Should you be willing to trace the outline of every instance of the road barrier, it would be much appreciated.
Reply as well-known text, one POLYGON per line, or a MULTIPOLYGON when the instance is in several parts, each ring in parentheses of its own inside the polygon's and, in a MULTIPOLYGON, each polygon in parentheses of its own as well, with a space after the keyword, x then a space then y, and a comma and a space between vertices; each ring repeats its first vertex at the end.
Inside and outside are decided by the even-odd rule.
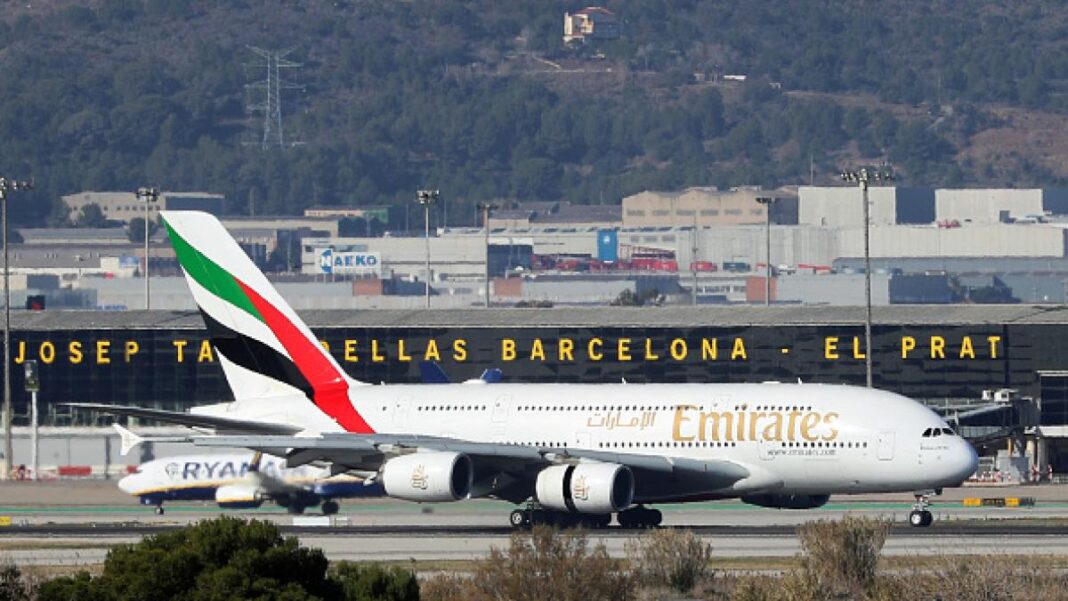
POLYGON ((968 507, 1033 507, 1036 503, 1034 497, 995 497, 991 498, 964 498, 962 502, 963 506, 968 507))

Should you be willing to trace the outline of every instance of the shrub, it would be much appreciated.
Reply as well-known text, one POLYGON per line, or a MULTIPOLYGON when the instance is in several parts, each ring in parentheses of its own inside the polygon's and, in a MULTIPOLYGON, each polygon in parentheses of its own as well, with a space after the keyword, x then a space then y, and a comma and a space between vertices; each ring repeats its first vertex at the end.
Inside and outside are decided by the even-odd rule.
POLYGON ((627 545, 627 555, 637 576, 643 583, 658 586, 667 586, 679 592, 690 592, 697 582, 708 573, 708 564, 711 554, 711 546, 705 543, 690 530, 661 529, 654 531, 627 545))
POLYGON ((332 566, 330 570, 330 577, 341 589, 342 594, 341 599, 348 601, 420 601, 420 587, 413 572, 397 567, 385 568, 376 564, 360 564, 348 562, 341 562, 332 566))
POLYGON ((4 564, 0 566, 0 601, 27 601, 35 597, 34 595, 32 583, 28 582, 17 566, 13 564, 4 564))
MULTIPOLYGON (((508 549, 504 550, 494 547, 486 559, 476 562, 474 576, 470 579, 470 587, 461 598, 473 601, 506 599, 510 601, 540 601, 550 599, 557 601, 627 601, 634 596, 634 578, 615 560, 609 557, 603 543, 592 547, 586 534, 580 531, 561 532, 545 526, 538 526, 529 533, 516 533, 512 535, 508 549)), ((432 588, 443 592, 447 586, 463 587, 455 579, 451 582, 436 583, 432 588)))
POLYGON ((846 516, 839 521, 821 520, 802 524, 797 530, 803 554, 801 567, 819 588, 855 593, 869 589, 875 580, 879 555, 891 527, 888 521, 863 517, 846 516))
POLYGON ((177 599, 265 599, 344 601, 413 601, 419 597, 414 575, 396 569, 388 570, 375 566, 338 565, 329 575, 327 561, 321 550, 301 547, 294 537, 282 537, 277 527, 269 522, 222 517, 181 529, 149 537, 137 544, 117 546, 108 553, 101 576, 95 578, 84 572, 72 576, 56 578, 41 585, 38 593, 40 601, 109 601, 113 600, 166 601, 177 599))
POLYGON ((420 601, 453 601, 473 599, 477 599, 473 579, 467 575, 445 572, 441 572, 427 578, 420 583, 420 601))
POLYGON ((874 601, 918 601, 932 599, 947 601, 1009 601, 1023 599, 1030 601, 1051 601, 1064 599, 1068 578, 1052 570, 1037 558, 988 555, 971 557, 933 558, 917 573, 881 578, 871 596, 874 601))

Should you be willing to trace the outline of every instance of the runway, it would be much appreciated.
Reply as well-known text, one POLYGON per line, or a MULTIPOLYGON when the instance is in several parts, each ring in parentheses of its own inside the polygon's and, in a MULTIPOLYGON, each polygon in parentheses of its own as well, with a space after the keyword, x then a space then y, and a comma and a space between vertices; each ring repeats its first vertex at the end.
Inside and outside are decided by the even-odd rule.
MULTIPOLYGON (((512 532, 503 529, 491 533, 481 528, 450 527, 429 529, 348 527, 337 529, 285 529, 287 533, 298 536, 304 545, 322 549, 331 560, 371 561, 464 561, 482 558, 494 547, 507 547, 512 532)), ((925 530, 900 527, 893 529, 882 553, 889 556, 941 556, 967 554, 1068 554, 1068 527, 1047 528, 1011 526, 934 527, 925 530)), ((76 565, 102 563, 111 545, 137 542, 146 532, 117 525, 102 528, 80 527, 74 532, 63 532, 64 528, 34 527, 35 532, 13 531, 0 540, 1 554, 21 565, 76 565)), ((801 550, 792 528, 777 527, 695 528, 702 539, 712 546, 714 558, 769 558, 792 557, 801 550)), ((604 544, 611 556, 625 556, 625 543, 643 533, 616 529, 590 532, 592 542, 604 544)))
MULTIPOLYGON (((294 518, 275 507, 239 512, 224 511, 211 504, 171 504, 163 517, 110 490, 114 483, 73 486, 36 486, 12 492, 9 484, 0 488, 0 516, 10 517, 10 526, 0 527, 0 554, 22 565, 84 565, 101 563, 112 545, 137 542, 142 537, 221 514, 272 520, 287 534, 297 536, 304 545, 321 548, 331 560, 424 562, 463 561, 484 557, 492 547, 506 547, 512 532, 505 524, 511 505, 486 499, 447 504, 422 505, 387 499, 366 499, 343 502, 341 513, 327 526, 294 526, 294 518)), ((714 558, 793 558, 800 550, 794 530, 799 523, 854 514, 893 520, 896 524, 883 550, 887 556, 929 556, 969 554, 1068 554, 1068 486, 995 491, 967 489, 949 492, 932 507, 937 521, 930 529, 915 529, 903 524, 911 505, 908 494, 834 499, 822 509, 796 511, 759 508, 732 501, 661 506, 665 526, 693 528, 712 547, 714 558), (965 496, 1036 496, 1038 504, 1029 508, 963 507, 959 500, 965 496)), ((626 542, 642 533, 618 529, 591 531, 591 540, 605 545, 611 555, 624 556, 626 542)))

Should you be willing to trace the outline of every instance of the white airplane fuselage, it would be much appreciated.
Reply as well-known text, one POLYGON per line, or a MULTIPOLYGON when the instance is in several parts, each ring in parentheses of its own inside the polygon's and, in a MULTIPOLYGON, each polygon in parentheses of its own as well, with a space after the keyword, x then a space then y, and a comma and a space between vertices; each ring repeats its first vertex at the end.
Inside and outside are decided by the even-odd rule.
MULTIPOLYGON (((916 401, 890 392, 850 386, 807 384, 472 384, 356 386, 349 389, 352 402, 376 432, 433 436, 489 443, 503 443, 565 451, 580 450, 701 460, 727 460, 743 466, 753 475, 716 494, 696 495, 709 498, 766 492, 781 494, 825 494, 931 490, 958 485, 976 471, 977 457, 971 445, 953 433, 937 414, 916 401), (938 436, 923 436, 935 429, 938 436)), ((302 423, 312 431, 338 431, 337 426, 309 404, 299 402, 286 413, 285 421, 302 423), (317 412, 321 419, 308 419, 317 412)), ((639 497, 645 502, 694 499, 695 495, 688 487, 656 486, 660 490, 641 490, 643 482, 638 479, 639 497)), ((246 407, 279 416, 278 408, 259 401, 246 407)))
POLYGON ((215 501, 218 490, 223 487, 245 485, 256 488, 266 496, 325 499, 364 496, 375 496, 381 494, 381 487, 366 487, 361 480, 344 476, 331 477, 328 469, 309 465, 287 468, 283 459, 267 456, 261 459, 258 468, 261 478, 253 478, 252 471, 253 453, 182 455, 151 460, 140 465, 135 472, 121 478, 117 486, 126 493, 138 497, 145 505, 159 505, 166 501, 215 501))

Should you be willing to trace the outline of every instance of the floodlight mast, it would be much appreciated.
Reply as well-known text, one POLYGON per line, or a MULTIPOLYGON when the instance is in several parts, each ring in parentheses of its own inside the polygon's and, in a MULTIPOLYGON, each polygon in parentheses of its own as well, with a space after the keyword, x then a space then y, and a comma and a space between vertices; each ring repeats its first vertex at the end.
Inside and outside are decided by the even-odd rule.
POLYGON ((431 207, 436 204, 440 196, 440 190, 417 190, 417 195, 416 202, 424 208, 425 229, 426 261, 425 296, 425 305, 428 310, 430 307, 430 290, 431 268, 429 215, 431 207))
POLYGON ((4 304, 4 367, 3 371, 4 383, 2 416, 4 440, 4 450, 0 468, 2 472, 0 479, 5 480, 10 479, 13 452, 12 431, 12 420, 10 336, 10 290, 8 206, 8 192, 34 189, 32 181, 14 179, 0 176, 0 218, 3 236, 3 266, 4 304))
POLYGON ((864 168, 857 171, 847 171, 840 174, 841 179, 847 182, 856 183, 862 192, 864 244, 865 300, 865 352, 866 386, 871 389, 873 385, 871 342, 872 314, 871 291, 870 240, 870 223, 869 190, 871 182, 890 181, 894 179, 891 172, 864 168))

